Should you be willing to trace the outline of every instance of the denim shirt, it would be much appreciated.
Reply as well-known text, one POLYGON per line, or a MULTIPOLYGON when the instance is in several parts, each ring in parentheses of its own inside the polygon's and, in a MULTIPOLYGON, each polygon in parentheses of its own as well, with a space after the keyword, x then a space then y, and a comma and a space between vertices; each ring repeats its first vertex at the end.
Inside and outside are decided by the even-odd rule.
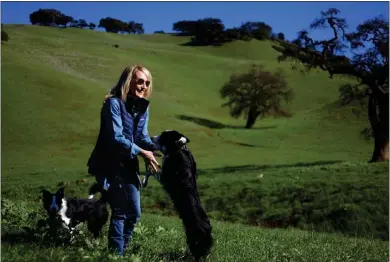
POLYGON ((114 138, 115 142, 121 144, 124 148, 128 150, 131 158, 135 157, 139 154, 141 150, 140 145, 147 149, 154 146, 154 145, 149 136, 148 131, 149 111, 149 107, 145 114, 145 124, 142 130, 141 137, 137 140, 133 142, 126 138, 123 134, 123 128, 121 114, 121 108, 117 99, 111 99, 109 108, 110 112, 104 112, 104 117, 107 117, 107 119, 112 119, 112 125, 114 138))

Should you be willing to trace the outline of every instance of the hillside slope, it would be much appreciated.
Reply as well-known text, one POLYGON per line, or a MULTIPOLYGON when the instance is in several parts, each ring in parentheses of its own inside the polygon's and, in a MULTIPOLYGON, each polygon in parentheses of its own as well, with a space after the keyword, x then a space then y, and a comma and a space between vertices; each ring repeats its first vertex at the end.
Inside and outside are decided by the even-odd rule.
POLYGON ((368 125, 364 112, 359 116, 353 115, 350 109, 336 106, 339 85, 348 82, 342 79, 330 80, 324 72, 312 72, 305 74, 290 70, 290 64, 279 64, 276 60, 277 53, 271 48, 272 43, 255 41, 232 43, 222 47, 189 47, 180 45, 187 42, 189 38, 164 35, 119 35, 88 30, 48 28, 35 26, 5 26, 12 40, 2 46, 2 124, 3 176, 7 182, 16 175, 85 172, 85 163, 94 145, 98 130, 100 108, 104 94, 117 80, 121 71, 126 64, 141 63, 152 71, 155 83, 151 106, 150 134, 155 134, 165 129, 178 129, 187 135, 192 141, 190 145, 201 167, 206 168, 242 164, 284 164, 322 160, 353 161, 368 160, 373 143, 364 141, 358 132, 368 125), (293 114, 292 118, 268 118, 257 122, 253 130, 243 130, 245 119, 234 119, 229 116, 227 108, 221 108, 222 103, 218 91, 233 72, 246 70, 253 62, 263 64, 271 70, 281 67, 286 71, 289 83, 295 89, 295 99, 288 106, 293 114), (114 48, 113 44, 118 44, 120 48, 114 48))

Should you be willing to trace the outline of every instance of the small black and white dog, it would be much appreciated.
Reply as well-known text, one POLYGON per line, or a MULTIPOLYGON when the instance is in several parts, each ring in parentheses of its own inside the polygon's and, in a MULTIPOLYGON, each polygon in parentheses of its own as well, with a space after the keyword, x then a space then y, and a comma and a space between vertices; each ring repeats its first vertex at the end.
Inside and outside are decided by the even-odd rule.
POLYGON ((50 219, 58 219, 62 221, 63 225, 69 228, 71 234, 77 225, 83 222, 87 222, 88 230, 92 233, 95 238, 99 237, 102 228, 107 221, 109 215, 106 204, 107 202, 107 191, 103 190, 99 184, 95 183, 90 187, 89 191, 90 199, 64 198, 64 187, 61 188, 54 194, 44 189, 41 191, 43 195, 43 205, 48 213, 50 219), (93 199, 93 195, 98 192, 101 192, 101 198, 97 200, 93 199))
POLYGON ((185 229, 187 241, 190 250, 196 261, 208 255, 213 244, 212 229, 209 219, 201 204, 197 188, 197 172, 195 159, 186 145, 190 140, 182 134, 173 130, 169 130, 161 133, 161 135, 152 137, 152 141, 156 144, 157 149, 163 153, 162 170, 159 180, 163 187, 170 197, 183 223, 185 229))

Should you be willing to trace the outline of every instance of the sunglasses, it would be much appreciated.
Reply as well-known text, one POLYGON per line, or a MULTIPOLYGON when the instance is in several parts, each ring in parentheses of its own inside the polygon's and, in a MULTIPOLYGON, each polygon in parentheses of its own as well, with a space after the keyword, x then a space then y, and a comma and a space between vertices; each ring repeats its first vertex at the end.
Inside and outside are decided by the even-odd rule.
POLYGON ((141 78, 136 78, 138 79, 135 79, 137 85, 143 85, 145 82, 146 87, 149 87, 150 83, 150 81, 145 81, 145 80, 141 78))

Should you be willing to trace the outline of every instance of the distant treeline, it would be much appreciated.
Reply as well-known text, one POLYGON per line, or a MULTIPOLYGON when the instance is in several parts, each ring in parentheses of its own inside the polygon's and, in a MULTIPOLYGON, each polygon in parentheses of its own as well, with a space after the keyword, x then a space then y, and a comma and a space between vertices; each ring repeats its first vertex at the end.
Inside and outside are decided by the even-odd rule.
MULTIPOLYGON (((285 40, 284 33, 274 33, 271 26, 263 22, 247 22, 238 27, 225 29, 225 27, 221 20, 217 18, 205 18, 197 20, 186 20, 175 22, 172 29, 180 35, 192 36, 190 44, 197 45, 216 45, 236 40, 247 40, 256 39, 260 40, 275 39, 285 40)), ((88 28, 94 30, 96 26, 93 22, 89 23, 84 19, 74 19, 73 17, 66 15, 59 11, 54 9, 40 9, 30 14, 30 21, 33 25, 50 26, 63 27, 88 28)), ((117 33, 143 34, 145 30, 142 23, 132 21, 126 22, 110 17, 100 18, 98 27, 103 28, 108 32, 117 33)), ((158 30, 153 33, 164 33, 164 31, 158 30)))
POLYGON ((179 21, 173 24, 173 30, 177 32, 181 35, 193 36, 192 39, 192 44, 197 45, 207 45, 220 44, 236 40, 247 40, 256 39, 261 40, 276 39, 285 40, 285 37, 283 33, 274 34, 271 26, 263 22, 248 22, 244 23, 239 27, 237 27, 226 29, 221 20, 216 18, 206 18, 203 19, 188 21, 187 20, 179 21))
MULTIPOLYGON (((91 23, 88 24, 85 19, 79 19, 77 20, 70 16, 68 16, 57 10, 53 9, 40 9, 30 14, 30 22, 34 25, 49 26, 53 26, 67 28, 65 27, 86 28, 95 29, 96 25, 97 24, 91 23)), ((143 34, 144 30, 142 23, 138 23, 133 21, 127 23, 120 20, 109 17, 104 18, 100 19, 98 27, 105 28, 106 32, 118 33, 122 33, 143 34)))
POLYGON ((93 30, 97 26, 93 23, 88 23, 83 19, 79 19, 77 20, 70 16, 68 16, 55 9, 40 9, 32 13, 29 15, 30 21, 33 25, 50 26, 65 27, 63 28, 69 27, 84 28, 88 27, 93 30))

